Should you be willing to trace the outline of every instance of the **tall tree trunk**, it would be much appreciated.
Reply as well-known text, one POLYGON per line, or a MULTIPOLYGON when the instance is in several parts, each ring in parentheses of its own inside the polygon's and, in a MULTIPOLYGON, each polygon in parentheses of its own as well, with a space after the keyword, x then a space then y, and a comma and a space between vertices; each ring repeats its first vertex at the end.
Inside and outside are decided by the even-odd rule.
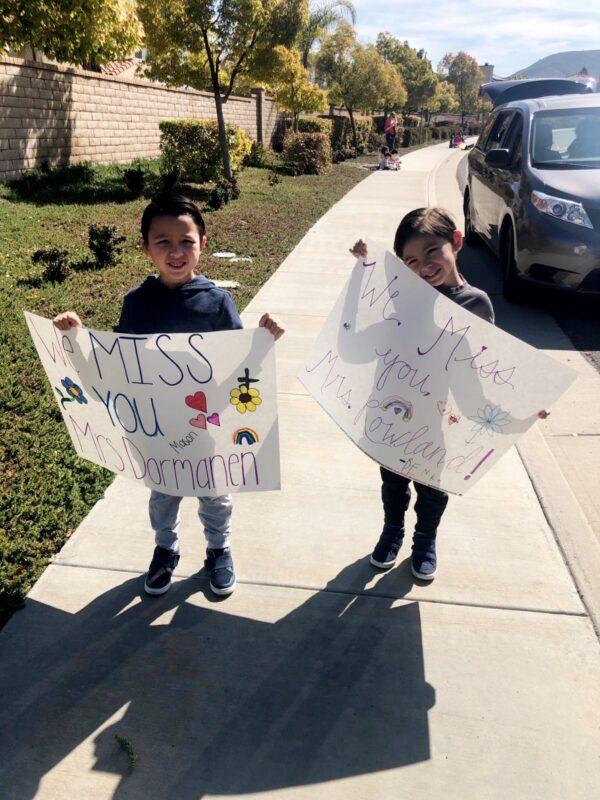
MULTIPOLYGON (((219 60, 214 58, 210 45, 207 30, 202 30, 202 35, 208 60, 217 116, 219 141, 223 164, 223 170, 226 180, 233 181, 233 174, 227 141, 225 124, 223 110, 223 99, 221 93, 219 77, 219 60)), ((230 95, 227 94, 225 100, 230 95)))
POLYGON ((299 112, 293 112, 293 131, 294 133, 298 133, 299 112))
POLYGON ((213 81, 213 91, 216 109, 218 126, 219 141, 223 163, 223 169, 225 178, 229 181, 233 181, 233 174, 227 140, 223 109, 223 103, 218 82, 213 81))
POLYGON ((352 133, 354 149, 357 150, 358 148, 358 140, 353 112, 353 111, 350 107, 346 106, 349 115, 352 133))

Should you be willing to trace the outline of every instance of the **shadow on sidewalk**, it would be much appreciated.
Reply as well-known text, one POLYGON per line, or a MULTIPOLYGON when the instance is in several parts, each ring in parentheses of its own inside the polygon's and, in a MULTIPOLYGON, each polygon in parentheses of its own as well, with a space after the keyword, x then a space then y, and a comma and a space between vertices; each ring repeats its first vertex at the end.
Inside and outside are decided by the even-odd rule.
MULTIPOLYGON (((430 755, 427 713, 436 700, 433 688, 425 682, 419 605, 392 599, 406 593, 412 585, 405 563, 386 575, 369 591, 373 573, 366 557, 347 567, 328 584, 328 591, 317 592, 287 615, 277 619, 278 609, 294 601, 295 589, 262 589, 257 612, 266 622, 238 615, 240 603, 189 603, 191 595, 206 591, 204 581, 196 577, 176 582, 164 598, 140 598, 142 579, 138 577, 110 590, 73 615, 31 600, 3 633, 3 737, 0 754, 4 772, 0 785, 4 799, 27 800, 34 797, 44 776, 94 733, 95 770, 123 775, 113 798, 171 798, 190 800, 210 795, 243 794, 317 783, 386 770, 428 759, 430 755), (133 774, 127 775, 127 759, 114 740, 116 734, 130 741, 139 760, 133 774), (340 593, 332 587, 350 582, 360 594, 340 593), (21 623, 20 614, 28 616, 26 627, 21 623)), ((75 795, 84 796, 91 774, 75 775, 69 765, 75 795)), ((248 599, 257 598, 256 591, 239 587, 238 594, 248 590, 248 599)))

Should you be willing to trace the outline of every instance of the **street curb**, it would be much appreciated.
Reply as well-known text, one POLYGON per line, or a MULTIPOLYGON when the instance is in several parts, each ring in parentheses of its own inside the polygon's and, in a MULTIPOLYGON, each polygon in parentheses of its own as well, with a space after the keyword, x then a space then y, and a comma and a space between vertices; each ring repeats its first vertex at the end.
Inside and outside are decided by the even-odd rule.
POLYGON ((543 512, 569 570, 584 606, 589 615, 596 634, 600 640, 600 545, 586 517, 537 425, 536 425, 515 444, 529 477, 543 512))

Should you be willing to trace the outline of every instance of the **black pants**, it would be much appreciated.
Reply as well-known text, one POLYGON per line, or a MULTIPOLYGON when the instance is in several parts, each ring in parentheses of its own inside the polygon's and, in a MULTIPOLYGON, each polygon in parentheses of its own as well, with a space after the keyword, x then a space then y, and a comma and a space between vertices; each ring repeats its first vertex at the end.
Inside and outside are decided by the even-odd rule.
MULTIPOLYGON (((404 516, 409 504, 411 494, 410 487, 410 479, 387 470, 381 466, 380 470, 382 479, 382 497, 385 523, 400 526, 404 526, 404 516)), ((415 510, 417 518, 417 531, 434 536, 448 501, 447 493, 413 481, 417 495, 415 510)))
POLYGON ((396 147, 396 134, 388 133, 386 133, 385 136, 387 145, 390 150, 395 149, 396 147))

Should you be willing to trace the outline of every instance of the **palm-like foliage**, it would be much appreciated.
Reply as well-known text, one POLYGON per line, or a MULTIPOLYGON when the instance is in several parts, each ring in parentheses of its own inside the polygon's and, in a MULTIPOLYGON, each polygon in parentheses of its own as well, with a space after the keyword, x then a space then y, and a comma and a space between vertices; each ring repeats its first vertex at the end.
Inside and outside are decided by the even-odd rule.
POLYGON ((332 26, 347 18, 354 24, 356 20, 356 10, 351 0, 339 0, 335 2, 331 0, 317 5, 310 4, 307 23, 301 31, 297 40, 297 44, 304 68, 308 68, 309 55, 313 45, 324 37, 332 26))

